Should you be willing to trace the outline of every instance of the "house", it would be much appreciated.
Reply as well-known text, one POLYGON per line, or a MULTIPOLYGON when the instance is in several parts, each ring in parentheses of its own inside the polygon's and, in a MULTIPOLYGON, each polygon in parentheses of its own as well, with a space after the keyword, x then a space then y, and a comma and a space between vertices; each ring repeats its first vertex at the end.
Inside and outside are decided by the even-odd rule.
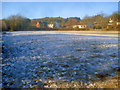
POLYGON ((118 25, 120 25, 120 22, 115 23, 118 25))
POLYGON ((35 26, 38 28, 40 28, 40 23, 38 21, 37 24, 35 26))
POLYGON ((108 25, 113 25, 113 21, 110 17, 109 23, 108 21, 108 25))
POLYGON ((77 28, 82 29, 86 28, 86 25, 82 24, 84 25, 80 24, 82 25, 73 25, 73 28, 77 28))
POLYGON ((113 23, 113 21, 110 17, 110 20, 108 22, 107 29, 113 29, 114 28, 113 23))
POLYGON ((55 27, 58 28, 59 28, 59 26, 58 22, 55 22, 55 27))
POLYGON ((40 21, 38 22, 37 22, 35 26, 38 28, 46 28, 47 26, 47 22, 40 21))
POLYGON ((54 28, 54 24, 48 24, 48 26, 47 24, 48 28, 54 28))
POLYGON ((56 22, 54 23, 47 24, 48 28, 59 28, 59 24, 56 22))

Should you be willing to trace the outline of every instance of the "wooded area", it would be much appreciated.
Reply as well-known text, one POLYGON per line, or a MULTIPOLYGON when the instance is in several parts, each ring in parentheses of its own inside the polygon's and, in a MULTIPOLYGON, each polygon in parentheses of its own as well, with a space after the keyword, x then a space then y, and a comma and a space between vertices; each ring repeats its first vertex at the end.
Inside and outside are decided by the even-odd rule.
POLYGON ((71 17, 67 18, 57 17, 49 17, 37 19, 31 19, 18 15, 14 15, 9 17, 5 19, 2 19, 2 31, 31 31, 48 30, 97 30, 95 29, 100 30, 118 30, 120 24, 119 21, 119 14, 117 13, 113 13, 112 15, 108 16, 104 16, 104 14, 100 14, 93 16, 85 16, 84 19, 82 19, 79 17, 71 17), (50 28, 49 29, 48 24, 56 24, 54 23, 58 23, 59 27, 50 28), (86 28, 73 28, 74 25, 86 25, 86 28), (37 21, 40 24, 39 29, 37 26, 36 28, 37 21), (111 25, 109 25, 110 18, 112 21, 111 25))

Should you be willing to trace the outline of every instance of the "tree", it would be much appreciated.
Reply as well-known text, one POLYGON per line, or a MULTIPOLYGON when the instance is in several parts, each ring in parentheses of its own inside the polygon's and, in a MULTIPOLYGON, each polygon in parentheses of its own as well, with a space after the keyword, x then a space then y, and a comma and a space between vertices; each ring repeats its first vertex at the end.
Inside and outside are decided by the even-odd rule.
POLYGON ((9 17, 6 19, 6 23, 8 27, 9 25, 10 31, 16 31, 27 30, 30 26, 30 19, 24 17, 19 15, 14 15, 9 17))
POLYGON ((5 31, 9 30, 8 29, 8 28, 4 20, 0 20, 0 30, 5 31))

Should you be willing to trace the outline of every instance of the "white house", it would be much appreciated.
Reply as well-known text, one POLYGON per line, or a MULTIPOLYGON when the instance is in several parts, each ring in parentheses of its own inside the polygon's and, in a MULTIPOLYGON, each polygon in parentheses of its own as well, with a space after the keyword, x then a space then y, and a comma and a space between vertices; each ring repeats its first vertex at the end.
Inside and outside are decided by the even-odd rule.
POLYGON ((113 25, 113 20, 110 18, 108 25, 113 25))
POLYGON ((54 24, 48 24, 48 28, 54 28, 54 24))
POLYGON ((59 28, 59 25, 56 21, 55 23, 51 23, 47 25, 49 29, 50 28, 59 28))
POLYGON ((73 28, 80 28, 83 29, 81 28, 86 28, 86 25, 73 25, 73 28))
POLYGON ((109 23, 112 23, 113 21, 110 17, 109 23))
POLYGON ((120 25, 120 22, 115 23, 118 25, 120 25))

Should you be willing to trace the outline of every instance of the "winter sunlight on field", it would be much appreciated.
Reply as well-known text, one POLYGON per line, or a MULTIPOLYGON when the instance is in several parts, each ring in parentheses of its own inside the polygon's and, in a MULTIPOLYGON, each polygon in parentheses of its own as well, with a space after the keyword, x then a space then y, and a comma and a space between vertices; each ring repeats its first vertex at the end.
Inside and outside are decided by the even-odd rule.
POLYGON ((77 88, 97 88, 95 87, 102 88, 117 88, 118 86, 117 79, 117 71, 119 70, 118 63, 118 39, 117 32, 95 32, 90 31, 86 32, 82 31, 68 31, 70 32, 64 31, 22 31, 20 32, 7 32, 7 33, 3 35, 3 48, 2 73, 2 77, 3 87, 20 88, 54 88, 66 88, 70 87, 77 88))

